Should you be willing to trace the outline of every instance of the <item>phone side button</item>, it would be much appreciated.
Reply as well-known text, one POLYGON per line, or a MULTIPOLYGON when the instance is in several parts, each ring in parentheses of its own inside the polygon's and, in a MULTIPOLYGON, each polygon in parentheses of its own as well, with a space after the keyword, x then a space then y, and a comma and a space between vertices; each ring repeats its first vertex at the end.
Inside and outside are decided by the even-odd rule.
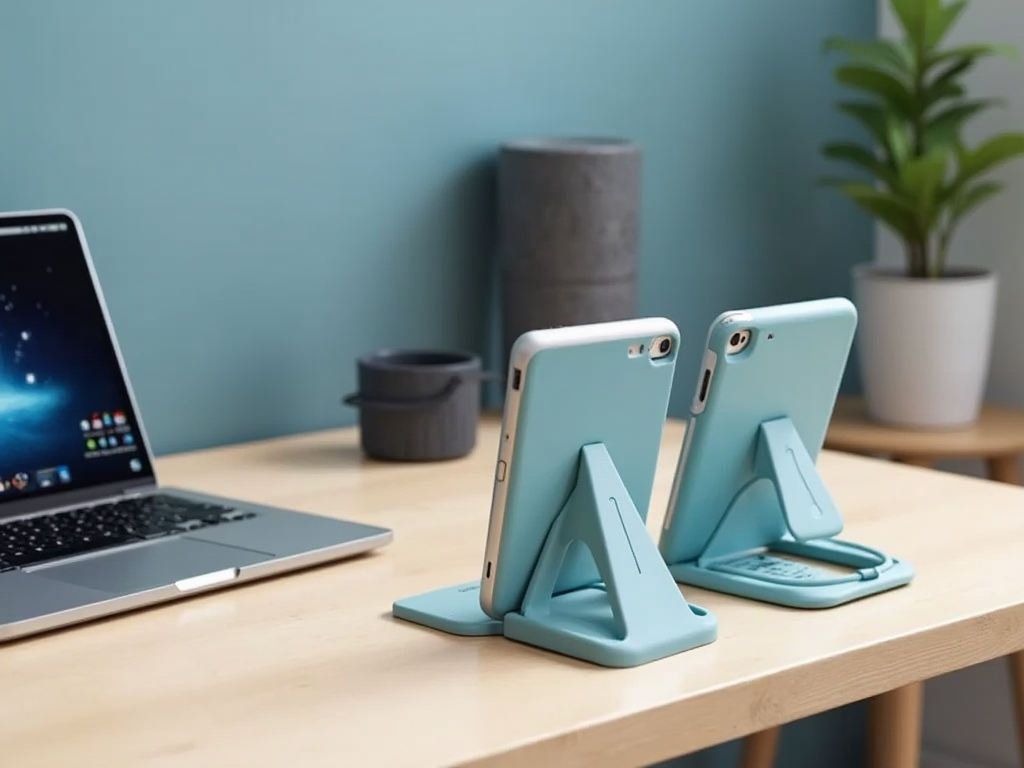
POLYGON ((507 466, 506 462, 504 460, 500 460, 497 462, 496 473, 496 482, 503 482, 506 476, 507 466))

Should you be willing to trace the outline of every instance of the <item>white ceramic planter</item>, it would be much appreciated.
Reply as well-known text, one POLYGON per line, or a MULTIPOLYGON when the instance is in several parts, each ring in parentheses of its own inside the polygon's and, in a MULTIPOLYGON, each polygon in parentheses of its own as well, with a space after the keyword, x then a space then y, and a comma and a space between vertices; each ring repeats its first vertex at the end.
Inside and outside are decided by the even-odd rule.
POLYGON ((992 271, 962 270, 947 277, 932 279, 909 278, 900 272, 873 265, 857 265, 853 271, 854 300, 859 316, 856 344, 868 414, 877 421, 910 428, 935 429, 969 426, 978 418, 989 373, 997 291, 997 277, 992 271))

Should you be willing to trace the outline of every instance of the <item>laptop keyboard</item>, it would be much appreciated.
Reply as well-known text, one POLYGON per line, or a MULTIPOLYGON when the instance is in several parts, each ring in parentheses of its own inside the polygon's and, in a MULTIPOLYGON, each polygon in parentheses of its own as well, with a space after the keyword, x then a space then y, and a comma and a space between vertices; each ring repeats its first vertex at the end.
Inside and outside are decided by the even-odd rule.
POLYGON ((0 524, 0 572, 125 544, 159 538, 254 517, 254 513, 215 504, 204 503, 165 494, 158 494, 76 509, 0 524))

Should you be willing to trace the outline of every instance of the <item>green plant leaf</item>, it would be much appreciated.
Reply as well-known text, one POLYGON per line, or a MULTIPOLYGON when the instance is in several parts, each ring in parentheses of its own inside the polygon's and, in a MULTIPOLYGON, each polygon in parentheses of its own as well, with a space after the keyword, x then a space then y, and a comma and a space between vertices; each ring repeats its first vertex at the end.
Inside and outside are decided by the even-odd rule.
POLYGON ((920 237, 920 231, 914 216, 914 209, 900 196, 894 193, 878 190, 868 184, 852 183, 840 187, 840 191, 847 196, 863 209, 881 221, 900 237, 909 241, 917 241, 920 237))
POLYGON ((898 177, 873 151, 853 142, 834 142, 825 145, 822 149, 823 154, 828 158, 846 163, 864 169, 891 187, 898 185, 898 177))
POLYGON ((956 0, 946 5, 937 1, 933 3, 925 3, 929 6, 925 22, 925 47, 930 48, 937 46, 948 33, 967 6, 967 0, 956 0))
POLYGON ((1003 190, 1004 185, 998 182, 990 181, 979 183, 965 190, 951 205, 951 220, 955 222, 969 213, 985 201, 1003 190))
POLYGON ((957 78, 965 74, 975 64, 976 59, 969 57, 953 60, 953 63, 935 75, 923 88, 924 97, 923 101, 925 110, 935 102, 943 98, 963 96, 964 88, 957 82, 957 78))
POLYGON ((843 102, 838 105, 838 110, 855 118, 870 134, 877 144, 885 150, 888 165, 900 164, 912 152, 913 146, 908 127, 883 106, 869 102, 843 102))
POLYGON ((980 112, 998 103, 996 99, 983 99, 956 105, 949 108, 928 119, 925 124, 923 132, 925 151, 941 146, 949 146, 959 141, 963 124, 970 118, 980 112))
POLYGON ((927 18, 930 8, 937 4, 932 0, 891 0, 891 7, 908 40, 912 43, 915 49, 919 51, 925 49, 925 37, 927 18))
POLYGON ((885 115, 886 126, 887 146, 892 163, 898 166, 907 161, 914 151, 913 140, 908 126, 891 115, 885 115))
POLYGON ((937 81, 923 86, 918 96, 918 106, 921 113, 926 112, 942 100, 961 98, 965 93, 965 89, 953 78, 946 80, 937 81))
POLYGON ((1013 59, 1020 59, 1020 52, 1016 46, 1008 44, 969 44, 951 48, 933 54, 926 60, 926 68, 933 68, 938 65, 951 60, 968 60, 973 61, 979 58, 986 57, 1000 56, 1013 59))
POLYGON ((941 65, 945 65, 940 71, 932 76, 923 89, 920 105, 924 112, 943 99, 958 98, 964 95, 965 90, 958 80, 975 65, 979 58, 985 55, 995 55, 994 51, 1003 51, 1008 54, 1016 51, 1012 46, 971 45, 953 49, 932 56, 926 68, 930 71, 941 65))
POLYGON ((950 65, 937 74, 933 75, 932 83, 935 84, 952 81, 959 76, 966 73, 976 62, 978 57, 970 56, 962 56, 960 57, 950 57, 946 60, 952 62, 950 65))
POLYGON ((905 84, 891 74, 870 66, 854 65, 846 65, 836 69, 835 78, 839 83, 880 97, 893 110, 909 120, 915 114, 913 94, 905 84))
POLYGON ((938 252, 934 263, 929 265, 932 274, 939 276, 943 274, 948 257, 950 244, 961 219, 975 209, 985 201, 1002 191, 1003 185, 997 182, 988 181, 979 183, 972 187, 963 189, 949 204, 947 217, 939 229, 937 237, 938 252))
POLYGON ((873 139, 887 149, 889 145, 887 114, 885 110, 877 104, 866 102, 842 102, 836 107, 839 111, 856 119, 871 135, 873 139))
POLYGON ((926 154, 910 159, 901 167, 899 176, 902 188, 908 198, 904 200, 913 210, 915 218, 922 231, 929 231, 936 221, 943 184, 946 176, 950 152, 943 147, 926 154))
POLYGON ((914 61, 910 52, 903 46, 896 42, 886 40, 856 41, 839 37, 833 37, 825 40, 823 48, 827 51, 837 51, 845 54, 853 60, 901 76, 908 81, 912 78, 914 61))
POLYGON ((1024 154, 1024 133, 1004 133, 988 138, 973 149, 966 148, 961 151, 959 159, 959 172, 956 183, 959 188, 963 188, 967 182, 990 170, 999 165, 1024 154))

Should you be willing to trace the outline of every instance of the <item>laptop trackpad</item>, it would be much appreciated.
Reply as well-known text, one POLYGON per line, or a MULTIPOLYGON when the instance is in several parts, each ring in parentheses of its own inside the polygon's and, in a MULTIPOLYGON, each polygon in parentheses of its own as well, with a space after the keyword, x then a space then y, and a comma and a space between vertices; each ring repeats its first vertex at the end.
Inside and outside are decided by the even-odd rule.
POLYGON ((224 571, 233 568, 240 568, 271 559, 270 554, 184 538, 179 538, 34 571, 34 575, 120 595, 129 594, 173 585, 184 580, 224 571))

